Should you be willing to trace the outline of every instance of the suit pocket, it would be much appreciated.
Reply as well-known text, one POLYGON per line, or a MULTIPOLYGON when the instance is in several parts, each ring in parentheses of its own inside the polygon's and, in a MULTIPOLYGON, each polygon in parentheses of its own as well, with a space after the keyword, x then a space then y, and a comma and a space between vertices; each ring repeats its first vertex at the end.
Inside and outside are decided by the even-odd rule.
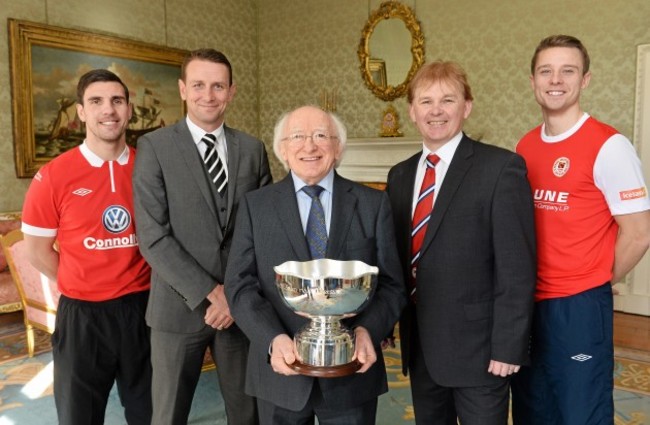
POLYGON ((346 242, 345 249, 344 258, 350 260, 355 260, 362 261, 370 265, 376 265, 376 241, 374 237, 371 238, 350 240, 346 242))
POLYGON ((465 318, 469 321, 475 321, 489 319, 492 314, 492 302, 486 302, 467 304, 464 305, 465 318))
POLYGON ((236 189, 239 194, 243 194, 256 189, 260 186, 256 176, 247 176, 245 177, 238 177, 236 181, 236 189))

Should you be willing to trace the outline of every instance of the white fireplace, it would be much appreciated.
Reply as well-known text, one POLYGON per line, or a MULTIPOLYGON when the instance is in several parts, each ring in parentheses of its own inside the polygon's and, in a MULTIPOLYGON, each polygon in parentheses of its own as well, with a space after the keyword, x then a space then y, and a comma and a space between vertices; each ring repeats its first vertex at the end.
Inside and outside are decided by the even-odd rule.
POLYGON ((337 170, 339 174, 354 181, 368 183, 385 183, 389 169, 397 163, 409 157, 422 149, 422 139, 418 137, 377 137, 375 138, 356 138, 348 139, 342 161, 337 170))

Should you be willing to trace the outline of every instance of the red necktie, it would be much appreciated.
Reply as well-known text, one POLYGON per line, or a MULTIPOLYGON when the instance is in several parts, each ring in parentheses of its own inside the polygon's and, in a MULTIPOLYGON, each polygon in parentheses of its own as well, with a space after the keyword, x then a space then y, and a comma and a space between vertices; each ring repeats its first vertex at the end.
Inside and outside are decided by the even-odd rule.
POLYGON ((432 210, 435 190, 435 165, 439 162, 440 158, 434 154, 429 154, 425 160, 426 170, 415 209, 412 221, 412 230, 411 235, 412 241, 411 254, 412 252, 411 267, 411 297, 415 302, 415 288, 417 265, 420 255, 420 251, 432 210))

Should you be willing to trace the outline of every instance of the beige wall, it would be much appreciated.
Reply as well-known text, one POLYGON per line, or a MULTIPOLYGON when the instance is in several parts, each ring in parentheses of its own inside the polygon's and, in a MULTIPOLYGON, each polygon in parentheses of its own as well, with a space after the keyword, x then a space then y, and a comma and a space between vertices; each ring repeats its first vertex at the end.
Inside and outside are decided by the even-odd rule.
POLYGON ((258 130, 257 65, 257 13, 256 0, 194 0, 190 2, 183 0, 152 0, 148 1, 116 0, 108 2, 101 0, 0 0, 0 20, 4 28, 0 35, 0 211, 20 210, 30 180, 15 178, 11 115, 10 72, 6 22, 8 17, 69 28, 99 32, 182 49, 192 49, 208 46, 222 50, 232 62, 234 77, 238 85, 238 93, 227 118, 228 124, 254 134, 258 130))
MULTIPOLYGON (((380 0, 195 0, 154 0, 149 2, 81 0, 0 0, 0 19, 11 17, 79 29, 90 29, 168 46, 189 49, 207 45, 222 49, 232 60, 239 91, 227 120, 229 124, 258 135, 270 143, 274 123, 281 112, 305 103, 318 103, 321 90, 338 90, 338 112, 349 127, 350 138, 372 136, 378 134, 381 111, 388 104, 373 97, 362 81, 356 52, 363 26, 371 11, 379 5, 380 0)), ((405 0, 415 11, 426 37, 426 60, 449 59, 459 61, 468 72, 475 96, 474 110, 466 128, 473 135, 492 143, 511 148, 522 134, 541 120, 528 83, 530 57, 537 42, 547 34, 565 32, 581 38, 592 55, 592 82, 583 99, 583 105, 592 115, 613 125, 631 139, 633 127, 636 45, 650 43, 650 2, 646 0, 615 1, 611 0, 550 0, 543 2, 532 0, 460 0, 443 2, 430 0, 405 0)), ((28 181, 14 178, 7 36, 6 31, 0 31, 0 194, 0 210, 19 210, 28 181)), ((409 122, 404 98, 393 102, 401 116, 405 135, 415 135, 415 130, 409 122)), ((272 161, 275 178, 285 174, 278 163, 272 161)))
MULTIPOLYGON (((578 0, 570 2, 563 0, 457 0, 453 1, 425 0, 405 0, 415 11, 425 36, 427 60, 448 59, 460 62, 468 72, 475 98, 474 109, 465 130, 493 144, 512 148, 521 135, 542 120, 528 81, 530 59, 537 42, 551 33, 568 33, 579 37, 587 46, 592 57, 593 80, 583 98, 583 105, 592 115, 613 125, 628 137, 632 138, 636 51, 637 44, 650 43, 650 1, 578 0)), ((387 104, 375 98, 364 85, 358 67, 357 48, 363 26, 370 12, 378 7, 380 0, 261 0, 259 4, 260 66, 260 129, 266 140, 270 137, 273 122, 279 112, 305 102, 317 102, 321 89, 339 87, 338 112, 348 126, 351 138, 371 136, 378 134, 381 111, 387 104)), ((416 131, 408 119, 406 102, 401 99, 393 102, 401 117, 405 135, 415 135, 416 131)))

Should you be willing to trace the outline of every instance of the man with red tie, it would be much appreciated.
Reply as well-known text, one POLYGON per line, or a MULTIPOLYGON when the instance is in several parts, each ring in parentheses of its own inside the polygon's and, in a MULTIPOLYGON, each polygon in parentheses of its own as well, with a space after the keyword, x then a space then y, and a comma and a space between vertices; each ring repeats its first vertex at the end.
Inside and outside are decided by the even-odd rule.
POLYGON ((387 189, 393 210, 398 248, 411 300, 399 321, 404 374, 410 373, 416 424, 451 425, 459 421, 464 425, 505 425, 507 421, 510 378, 528 358, 528 346, 536 272, 533 203, 523 159, 515 153, 473 140, 463 133, 462 128, 472 109, 472 96, 465 72, 458 64, 451 62, 434 62, 423 66, 410 83, 408 92, 409 114, 424 139, 422 151, 393 167, 389 173, 387 189))

